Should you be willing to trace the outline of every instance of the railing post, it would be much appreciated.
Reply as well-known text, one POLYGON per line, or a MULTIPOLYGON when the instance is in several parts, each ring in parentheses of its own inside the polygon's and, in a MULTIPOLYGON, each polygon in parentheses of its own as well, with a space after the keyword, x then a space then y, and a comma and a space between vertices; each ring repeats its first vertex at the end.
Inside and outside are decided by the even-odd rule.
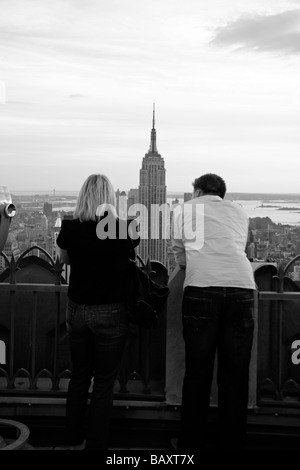
POLYGON ((35 376, 36 354, 36 334, 37 328, 36 330, 37 312, 37 292, 33 291, 33 305, 32 318, 31 339, 30 349, 31 359, 31 374, 32 378, 33 388, 36 388, 35 382, 34 380, 35 376))
MULTIPOLYGON (((56 319, 55 328, 54 349, 54 353, 53 376, 53 390, 58 390, 59 388, 58 367, 59 339, 60 317, 60 304, 61 296, 59 290, 56 293, 56 319)), ((63 267, 63 263, 59 262, 61 261, 57 257, 54 266, 54 270, 56 278, 55 285, 61 285, 61 274, 63 267)))
POLYGON ((60 313, 60 293, 56 291, 56 319, 55 328, 54 349, 53 370, 53 390, 58 390, 59 386, 58 381, 58 357, 59 335, 60 313))
MULTIPOLYGON (((283 321, 283 309, 282 300, 278 299, 276 302, 276 320, 277 342, 277 375, 276 373, 278 392, 278 399, 281 400, 282 398, 281 390, 282 388, 282 332, 283 327, 282 323, 283 321)), ((278 275, 274 277, 277 292, 282 293, 284 292, 284 270, 283 265, 279 262, 278 269, 278 275)))
MULTIPOLYGON (((10 340, 9 345, 10 349, 9 356, 9 381, 8 388, 14 388, 13 378, 14 376, 14 351, 15 329, 15 291, 11 289, 10 294, 10 340)), ((15 263, 14 256, 12 255, 10 263, 6 257, 6 261, 7 260, 10 273, 9 281, 11 285, 15 285, 15 272, 17 268, 15 263)))
POLYGON ((144 386, 143 393, 148 394, 150 393, 150 357, 151 359, 150 352, 150 334, 149 330, 144 332, 140 332, 140 344, 142 343, 142 352, 141 350, 142 366, 141 368, 142 372, 142 376, 144 380, 144 386))
POLYGON ((9 356, 9 381, 8 388, 14 388, 13 378, 14 374, 14 349, 15 327, 15 291, 10 290, 10 336, 9 349, 10 347, 9 356))

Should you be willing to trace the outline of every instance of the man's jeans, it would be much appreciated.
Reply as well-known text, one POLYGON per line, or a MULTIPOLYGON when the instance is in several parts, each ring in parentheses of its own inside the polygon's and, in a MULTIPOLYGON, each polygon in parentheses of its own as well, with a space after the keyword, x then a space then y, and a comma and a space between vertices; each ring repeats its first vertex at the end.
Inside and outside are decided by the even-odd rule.
POLYGON ((240 449, 245 445, 249 376, 249 365, 250 361, 254 326, 253 312, 254 300, 254 291, 250 289, 215 287, 204 288, 188 286, 184 291, 182 312, 183 316, 183 334, 185 342, 186 368, 183 387, 182 408, 182 433, 179 443, 180 448, 195 451, 204 447, 212 382, 215 356, 217 350, 218 370, 217 374, 218 392, 218 447, 228 449, 240 449))
POLYGON ((70 341, 72 368, 71 378, 68 390, 66 411, 67 427, 71 443, 75 445, 81 443, 86 437, 86 450, 107 450, 110 420, 112 407, 114 383, 120 367, 126 341, 127 327, 127 319, 125 307, 120 304, 98 305, 79 305, 69 299, 67 309, 67 330, 70 341), (84 429, 84 420, 87 408, 88 391, 91 384, 92 376, 94 380, 89 412, 87 436, 84 429))

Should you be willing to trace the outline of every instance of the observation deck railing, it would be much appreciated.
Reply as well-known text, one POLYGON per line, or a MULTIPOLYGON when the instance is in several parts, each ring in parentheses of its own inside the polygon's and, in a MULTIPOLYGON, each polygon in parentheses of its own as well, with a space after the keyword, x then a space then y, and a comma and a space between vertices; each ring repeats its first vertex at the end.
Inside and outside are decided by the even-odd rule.
MULTIPOLYGON (((33 247, 24 252, 17 261, 9 258, 2 252, 7 267, 0 275, 0 408, 41 404, 41 415, 46 412, 42 405, 53 406, 57 404, 64 407, 71 366, 65 324, 65 311, 68 285, 66 281, 67 274, 62 264, 54 261, 46 251, 39 247, 33 247), (40 258, 31 256, 32 250, 39 250, 40 258)), ((284 269, 278 268, 273 263, 261 263, 253 267, 257 285, 256 322, 256 334, 253 352, 250 382, 250 409, 286 409, 300 415, 300 364, 292 362, 295 341, 300 340, 300 287, 286 275, 298 256, 284 269)), ((177 268, 169 278, 170 298, 166 311, 160 316, 158 329, 150 331, 131 326, 124 361, 115 388, 115 404, 118 400, 126 403, 147 402, 159 407, 180 405, 180 398, 183 369, 183 349, 181 340, 180 311, 181 307, 182 273, 177 268)), ((167 269, 158 262, 152 262, 157 279, 167 281, 167 269)), ((212 406, 217 403, 216 384, 212 392, 212 406)))
MULTIPOLYGON (((1 274, 0 291, 0 354, 2 350, 0 361, 0 403, 15 401, 14 397, 22 398, 22 402, 40 398, 42 402, 53 397, 65 399, 71 366, 65 323, 65 313, 68 285, 65 278, 69 275, 65 270, 65 266, 58 261, 54 261, 44 249, 36 246, 26 250, 16 262, 12 256, 11 260, 2 252, 8 268, 1 274), (38 251, 43 258, 30 256, 32 252, 38 251)), ((165 375, 165 350, 166 314, 162 313, 157 330, 150 331, 131 325, 124 359, 118 379, 115 385, 115 399, 160 401, 164 399, 165 375)), ((153 262, 154 277, 167 283, 167 270, 161 263, 153 262)))

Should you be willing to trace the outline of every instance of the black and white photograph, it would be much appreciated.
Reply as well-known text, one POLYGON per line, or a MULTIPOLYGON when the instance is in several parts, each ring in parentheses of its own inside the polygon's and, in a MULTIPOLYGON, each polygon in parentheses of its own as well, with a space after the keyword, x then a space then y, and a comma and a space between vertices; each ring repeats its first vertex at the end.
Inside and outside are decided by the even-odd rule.
POLYGON ((98 451, 101 464, 144 468, 153 465, 204 465, 204 457, 251 455, 263 452, 270 456, 300 452, 300 0, 0 0, 0 450, 24 451, 67 451, 75 459, 85 451, 98 451))

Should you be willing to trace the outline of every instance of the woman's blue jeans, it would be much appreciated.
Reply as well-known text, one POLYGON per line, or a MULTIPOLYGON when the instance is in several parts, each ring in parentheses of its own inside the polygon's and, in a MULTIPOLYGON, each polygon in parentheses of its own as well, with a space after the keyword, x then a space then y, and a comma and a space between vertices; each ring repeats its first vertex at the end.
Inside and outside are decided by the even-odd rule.
POLYGON ((217 380, 218 386, 218 415, 217 444, 219 448, 230 449, 240 449, 245 445, 249 378, 249 368, 253 338, 254 322, 253 316, 254 296, 254 291, 250 289, 223 287, 212 287, 204 288, 188 286, 184 291, 182 312, 183 316, 183 334, 185 342, 185 355, 186 367, 183 387, 182 408, 182 433, 179 442, 180 448, 195 451, 204 447, 205 437, 207 430, 208 413, 216 350, 218 362, 217 380))
POLYGON ((69 336, 72 366, 71 378, 69 384, 66 409, 67 428, 70 440, 73 445, 79 444, 86 438, 86 450, 105 450, 108 446, 108 439, 113 397, 114 384, 119 371, 126 341, 127 331, 127 316, 125 307, 121 304, 95 305, 79 305, 69 299, 67 309, 67 331, 69 336), (87 433, 85 431, 85 417, 87 409, 87 400, 92 377, 94 377, 93 387, 89 409, 87 433))

